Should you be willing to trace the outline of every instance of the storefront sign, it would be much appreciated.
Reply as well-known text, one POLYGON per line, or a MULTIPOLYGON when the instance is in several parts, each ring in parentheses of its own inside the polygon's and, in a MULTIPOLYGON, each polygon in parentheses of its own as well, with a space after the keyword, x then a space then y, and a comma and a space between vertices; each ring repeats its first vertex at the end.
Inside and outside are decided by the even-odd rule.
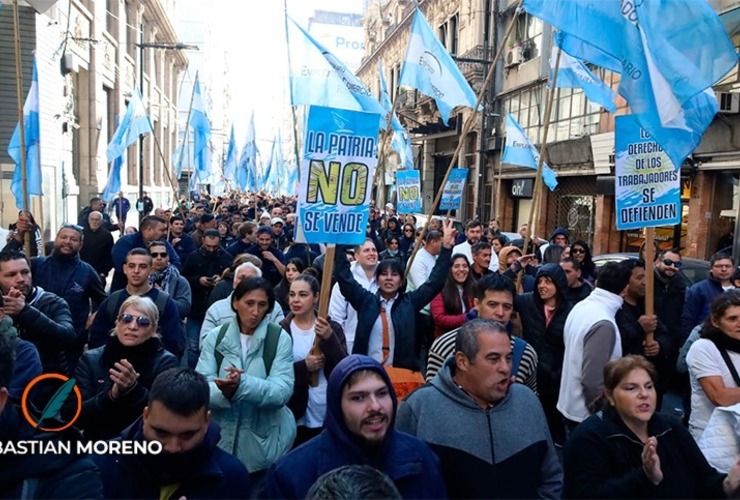
POLYGON ((615 177, 616 221, 618 230, 623 230, 680 224, 681 216, 680 193, 680 174, 661 147, 638 123, 633 115, 616 117, 616 154, 615 177))
POLYGON ((513 197, 518 198, 532 198, 533 184, 534 179, 530 178, 526 178, 524 179, 517 179, 513 180, 512 185, 511 193, 513 197))

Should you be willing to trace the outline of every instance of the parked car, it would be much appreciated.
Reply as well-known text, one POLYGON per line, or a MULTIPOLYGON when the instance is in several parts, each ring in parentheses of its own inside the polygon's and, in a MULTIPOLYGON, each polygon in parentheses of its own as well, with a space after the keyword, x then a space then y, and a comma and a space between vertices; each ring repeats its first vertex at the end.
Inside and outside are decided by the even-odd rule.
MULTIPOLYGON (((682 258, 683 265, 680 272, 685 275, 692 284, 709 277, 710 266, 708 261, 690 258, 682 258)), ((610 254, 605 254, 593 257, 593 261, 597 268, 599 268, 608 262, 620 262, 629 259, 639 259, 638 253, 612 253, 610 254)))

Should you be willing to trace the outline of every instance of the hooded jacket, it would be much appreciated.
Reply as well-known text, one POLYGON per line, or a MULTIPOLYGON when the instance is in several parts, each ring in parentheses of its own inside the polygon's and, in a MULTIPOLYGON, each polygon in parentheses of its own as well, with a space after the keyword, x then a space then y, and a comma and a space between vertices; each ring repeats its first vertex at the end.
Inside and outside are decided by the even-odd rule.
MULTIPOLYGON (((75 454, 12 454, 5 450, 0 456, 0 498, 103 498, 100 476, 95 464, 88 457, 75 454)), ((82 438, 72 428, 56 433, 36 432, 24 419, 19 408, 8 402, 0 415, 0 443, 37 440, 49 443, 63 441, 78 441, 82 438)))
MULTIPOLYGON (((148 499, 160 497, 160 487, 177 482, 177 488, 168 498, 207 499, 213 498, 226 499, 234 499, 245 498, 250 488, 249 474, 245 466, 232 455, 220 449, 217 445, 221 437, 219 425, 211 420, 203 442, 193 449, 181 454, 143 455, 103 455, 94 457, 102 478, 104 499, 148 499)), ((145 441, 142 430, 143 421, 140 417, 134 424, 124 431, 119 440, 145 441)))
POLYGON ((387 475, 394 483, 403 498, 446 498, 446 492, 438 459, 424 443, 416 438, 394 429, 397 400, 388 375, 378 362, 365 355, 351 355, 342 360, 335 368, 328 381, 327 396, 327 413, 323 431, 319 435, 296 449, 276 463, 267 474, 263 488, 264 497, 273 499, 282 498, 304 498, 312 485, 323 474, 346 465, 370 465, 387 475), (384 440, 375 448, 364 446, 360 439, 349 431, 345 424, 341 407, 342 391, 349 377, 358 370, 372 370, 380 376, 388 387, 393 403, 393 414, 384 440))
POLYGON ((183 267, 182 276, 187 280, 190 285, 192 299, 190 312, 188 318, 198 322, 202 322, 208 307, 207 298, 213 288, 207 288, 201 285, 199 281, 201 277, 210 277, 214 275, 221 275, 225 269, 229 268, 233 261, 233 257, 221 247, 215 252, 211 253, 202 247, 189 255, 183 267))
POLYGON ((557 227, 552 234, 548 240, 549 244, 555 244, 554 240, 556 236, 561 235, 565 236, 567 241, 570 242, 569 234, 566 228, 562 227, 557 227))
MULTIPOLYGON (((498 254, 499 264, 498 273, 509 278, 515 283, 517 282, 517 275, 522 266, 515 262, 513 266, 507 265, 507 257, 513 250, 521 254, 522 250, 514 246, 509 245, 502 248, 498 254)), ((534 266, 527 266, 524 271, 524 274, 522 280, 522 290, 525 292, 531 292, 534 288, 534 279, 531 273, 536 269, 534 266)))
POLYGON ((560 498, 563 477, 559 460, 549 433, 544 414, 536 396, 521 384, 512 384, 502 400, 485 410, 457 385, 454 379, 455 358, 448 358, 443 367, 431 382, 410 394, 399 408, 396 425, 397 429, 412 434, 427 443, 440 458, 450 498, 560 498))
POLYGON ((553 313, 550 323, 546 325, 545 306, 537 291, 515 295, 514 306, 521 319, 522 327, 522 337, 534 348, 538 355, 538 366, 537 387, 540 395, 551 395, 556 399, 558 395, 565 347, 563 336, 564 325, 571 308, 565 297, 565 293, 568 288, 567 280, 561 267, 557 264, 545 264, 538 271, 535 278, 535 284, 540 277, 547 276, 553 281, 557 289, 558 303, 553 313))

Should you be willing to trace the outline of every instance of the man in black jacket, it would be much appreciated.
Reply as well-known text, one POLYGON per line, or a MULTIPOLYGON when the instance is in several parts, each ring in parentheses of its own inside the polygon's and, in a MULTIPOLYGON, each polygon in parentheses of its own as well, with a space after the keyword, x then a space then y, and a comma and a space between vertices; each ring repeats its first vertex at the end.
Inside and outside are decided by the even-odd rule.
POLYGON ((15 252, 0 252, 0 288, 2 292, 5 312, 12 318, 21 338, 33 343, 38 349, 44 372, 60 373, 66 375, 71 375, 84 339, 75 331, 69 306, 61 297, 33 285, 30 265, 28 260, 23 254, 15 252))
POLYGON ((654 297, 655 313, 658 318, 672 336, 674 350, 667 354, 675 358, 683 340, 681 326, 681 312, 684 310, 686 291, 690 284, 685 275, 681 272, 682 260, 678 248, 661 250, 656 259, 654 271, 655 275, 654 297))
POLYGON ((71 441, 80 439, 79 433, 71 428, 57 433, 43 432, 31 426, 23 416, 21 410, 10 402, 8 398, 10 383, 13 372, 14 351, 12 341, 7 337, 0 334, 0 441, 3 445, 3 450, 0 454, 0 498, 102 498, 102 490, 100 476, 93 462, 86 457, 75 454, 14 453, 9 450, 15 443, 35 441, 45 442, 43 446, 52 449, 59 449, 59 440, 71 441))
POLYGON ((592 286, 581 278, 581 270, 580 263, 572 257, 565 257, 560 262, 560 266, 565 274, 568 286, 564 293, 566 300, 573 306, 588 296, 592 290, 592 286))
POLYGON ((104 287, 105 285, 107 276, 113 267, 112 250, 114 243, 113 238, 109 230, 103 227, 103 215, 99 212, 95 211, 90 213, 88 218, 89 226, 83 229, 83 236, 84 244, 80 250, 79 255, 81 259, 91 265, 95 269, 101 280, 104 287))
POLYGON ((94 458, 102 474, 104 498, 218 498, 225 499, 246 498, 250 489, 249 475, 244 465, 236 458, 217 446, 220 439, 220 427, 210 419, 208 384, 204 377, 191 369, 183 368, 173 368, 158 375, 149 392, 148 404, 143 413, 143 417, 125 431, 121 439, 144 442, 157 441, 164 447, 160 455, 132 455, 124 456, 104 455, 94 458))
POLYGON ((199 335, 208 306, 208 296, 221 279, 223 271, 231 266, 233 257, 221 247, 221 239, 218 230, 212 229, 204 232, 203 243, 199 249, 188 256, 183 268, 182 275, 190 284, 192 295, 192 306, 187 320, 186 331, 188 347, 188 364, 192 369, 196 366, 199 355, 199 335))
POLYGON ((262 268, 263 275, 273 286, 277 286, 281 280, 285 271, 285 257, 281 250, 273 246, 272 230, 267 227, 260 227, 257 231, 257 243, 248 248, 246 252, 261 258, 263 263, 262 268))

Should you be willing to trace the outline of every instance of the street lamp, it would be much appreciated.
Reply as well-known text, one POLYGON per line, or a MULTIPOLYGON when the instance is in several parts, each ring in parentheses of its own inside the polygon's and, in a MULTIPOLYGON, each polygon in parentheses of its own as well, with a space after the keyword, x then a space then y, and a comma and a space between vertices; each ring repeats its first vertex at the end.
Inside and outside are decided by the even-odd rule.
MULTIPOLYGON (((140 91, 144 99, 144 69, 145 65, 144 54, 144 49, 149 48, 168 50, 199 50, 198 45, 193 45, 181 43, 144 43, 144 27, 142 23, 140 26, 140 43, 136 44, 140 52, 140 65, 139 69, 140 91)), ((144 135, 140 135, 139 142, 139 162, 138 169, 139 189, 137 204, 137 212, 139 208, 138 203, 143 199, 144 189, 144 135)), ((139 211, 139 222, 141 222, 143 211, 139 211)))

